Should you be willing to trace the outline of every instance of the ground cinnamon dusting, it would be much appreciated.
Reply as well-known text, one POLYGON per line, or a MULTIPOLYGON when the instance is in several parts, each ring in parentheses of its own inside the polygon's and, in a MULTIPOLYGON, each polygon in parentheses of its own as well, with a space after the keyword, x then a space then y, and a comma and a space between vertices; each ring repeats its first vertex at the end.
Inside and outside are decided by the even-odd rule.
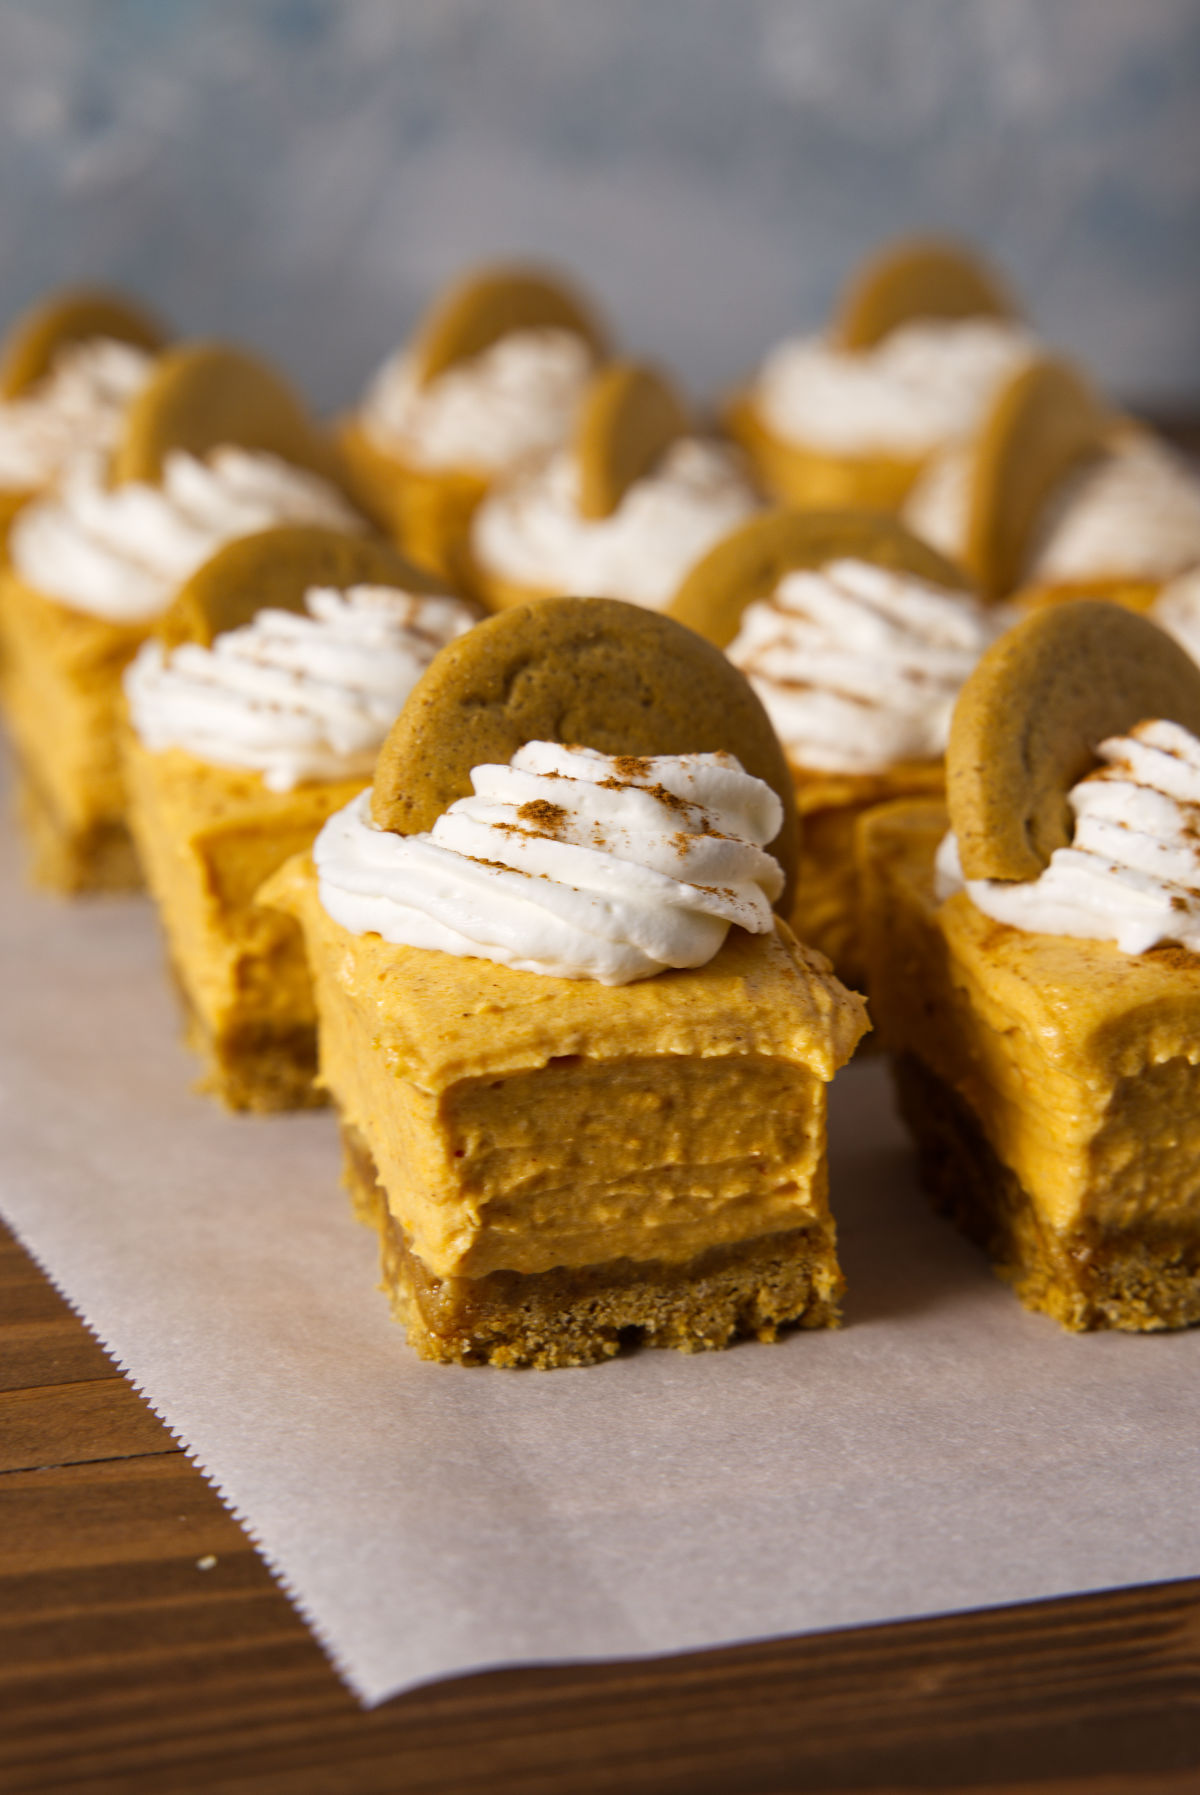
POLYGON ((566 820, 567 814, 565 807, 553 803, 545 799, 533 799, 518 807, 517 816, 522 822, 547 829, 555 829, 561 827, 566 820))
MULTIPOLYGON (((637 789, 645 792, 665 808, 676 811, 690 811, 696 808, 692 803, 672 792, 661 784, 651 786, 638 786, 637 789)), ((627 789, 631 782, 630 778, 616 777, 597 782, 599 789, 618 791, 627 789)), ((619 768, 624 765, 633 764, 632 757, 619 757, 615 763, 619 768)), ((639 764, 645 766, 645 762, 639 764)))
POLYGON ((479 856, 465 856, 470 862, 487 869, 515 873, 521 876, 530 876, 524 868, 518 867, 511 867, 502 862, 495 861, 479 856))

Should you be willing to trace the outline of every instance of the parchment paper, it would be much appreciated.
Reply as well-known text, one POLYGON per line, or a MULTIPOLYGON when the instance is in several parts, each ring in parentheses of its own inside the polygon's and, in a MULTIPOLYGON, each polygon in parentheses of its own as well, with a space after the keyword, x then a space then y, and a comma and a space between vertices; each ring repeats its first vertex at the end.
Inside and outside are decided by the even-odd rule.
POLYGON ((701 1357, 646 1351, 594 1369, 538 1374, 428 1366, 410 1354, 376 1287, 375 1243, 347 1211, 331 1117, 229 1118, 189 1090, 195 1068, 179 1046, 151 910, 139 899, 68 906, 20 891, 6 846, 0 869, 0 1203, 19 1234, 239 1515, 352 1688, 370 1704, 423 1680, 499 1663, 655 1653, 1200 1573, 1200 1335, 1070 1337, 1022 1309, 950 1227, 925 1212, 879 1064, 849 1068, 833 1088, 832 1188, 851 1291, 844 1330, 701 1357))

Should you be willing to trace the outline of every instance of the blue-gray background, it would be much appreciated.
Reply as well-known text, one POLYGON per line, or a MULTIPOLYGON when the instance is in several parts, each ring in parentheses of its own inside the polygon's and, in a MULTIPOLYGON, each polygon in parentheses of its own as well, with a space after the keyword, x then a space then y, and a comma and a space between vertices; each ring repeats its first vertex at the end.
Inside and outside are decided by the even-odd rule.
POLYGON ((271 350, 326 408, 346 401, 442 280, 475 256, 533 252, 572 266, 603 303, 626 344, 669 360, 698 391, 730 379, 785 330, 820 323, 849 265, 884 236, 917 227, 971 234, 1006 267, 1042 330, 1086 359, 1124 397, 1179 410, 1200 405, 1200 0, 0 0, 0 317, 64 279, 101 278, 142 291, 183 331, 226 333, 271 350))

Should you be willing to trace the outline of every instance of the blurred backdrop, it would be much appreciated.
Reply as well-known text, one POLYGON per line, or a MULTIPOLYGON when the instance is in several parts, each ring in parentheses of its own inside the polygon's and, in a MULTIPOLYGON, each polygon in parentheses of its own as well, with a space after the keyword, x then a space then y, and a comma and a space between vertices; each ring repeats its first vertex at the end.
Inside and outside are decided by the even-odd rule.
POLYGON ((1200 0, 0 0, 0 317, 62 280, 102 278, 143 292, 180 330, 229 334, 272 352, 326 408, 343 403, 411 324, 428 295, 467 260, 520 251, 572 266, 604 304, 626 345, 666 358, 700 393, 732 378, 780 334, 821 323, 848 268, 881 238, 918 227, 967 234, 999 259, 1047 336, 1074 349, 1125 398, 1172 410, 1200 407, 1200 0))

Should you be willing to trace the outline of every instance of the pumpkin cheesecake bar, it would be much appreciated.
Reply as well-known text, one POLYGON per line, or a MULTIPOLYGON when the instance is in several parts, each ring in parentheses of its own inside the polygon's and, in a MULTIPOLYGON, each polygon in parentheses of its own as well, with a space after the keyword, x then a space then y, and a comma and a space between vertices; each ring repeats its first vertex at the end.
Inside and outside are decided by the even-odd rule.
POLYGON ((717 652, 669 621, 608 600, 562 600, 504 613, 441 652, 408 702, 381 756, 373 791, 327 823, 312 854, 289 863, 262 895, 301 920, 318 998, 321 1076, 342 1113, 347 1181, 359 1213, 380 1231, 385 1282, 412 1346, 425 1358, 551 1368, 603 1360, 629 1341, 694 1351, 836 1322, 842 1282, 826 1191, 825 1086, 866 1028, 864 1008, 770 911, 795 852, 787 770, 751 692, 717 652))
POLYGON ((944 787, 943 755, 955 696, 982 651, 1012 620, 1006 608, 983 606, 958 570, 886 513, 850 508, 765 512, 729 534, 695 568, 672 600, 669 613, 721 646, 757 692, 781 740, 791 769, 802 826, 800 869, 791 923, 798 936, 830 957, 840 978, 854 989, 867 989, 854 838, 858 819, 874 806, 904 796, 937 795, 944 787))
POLYGON ((367 785, 380 744, 413 684, 441 645, 476 622, 475 608, 445 594, 382 541, 294 526, 247 537, 218 552, 184 587, 125 675, 131 717, 125 756, 130 825, 160 918, 192 1045, 204 1064, 204 1086, 232 1109, 276 1110, 324 1101, 312 1082, 316 1066, 315 1009, 300 935, 290 918, 255 903, 258 887, 290 856, 308 847, 327 818, 367 785))
POLYGON ((188 343, 165 351, 122 417, 115 444, 73 457, 50 488, 20 509, 9 532, 9 566, 0 576, 0 694, 17 761, 21 811, 36 883, 65 894, 135 888, 142 880, 127 825, 119 745, 123 712, 122 673, 188 577, 226 542, 284 523, 312 523, 360 533, 366 526, 332 478, 332 453, 290 388, 259 361, 220 344, 188 343))
POLYGON ((45 297, 15 321, 0 345, 0 552, 10 524, 22 505, 46 488, 65 464, 83 449, 107 449, 120 434, 122 415, 149 378, 165 335, 155 320, 131 302, 100 290, 70 289, 45 297))
POLYGON ((916 1139, 922 1177, 935 1203, 981 1243, 1024 1303, 1075 1329, 1155 1330, 1200 1322, 1200 868, 1194 844, 1200 811, 1200 673, 1171 641, 1146 620, 1104 603, 1075 603, 1032 615, 986 656, 964 690, 951 739, 949 804, 901 802, 869 814, 860 829, 873 1012, 885 1046, 893 1054, 900 1108, 916 1139))
POLYGON ((432 305, 410 341, 392 354, 373 377, 358 408, 341 421, 337 439, 352 485, 364 509, 379 521, 405 553, 461 588, 469 575, 468 538, 472 515, 491 486, 525 462, 552 451, 569 438, 586 382, 606 353, 605 335, 589 304, 564 280, 535 268, 497 265, 476 269, 450 286, 432 305))
POLYGON ((779 502, 803 508, 851 505, 896 511, 932 456, 971 430, 998 386, 1030 356, 1034 343, 997 275, 962 247, 937 240, 905 239, 887 246, 854 273, 825 332, 787 338, 768 353, 752 380, 733 397, 726 410, 726 427, 750 456, 763 486, 779 502))
POLYGON ((1076 369, 1056 359, 1042 358, 1029 363, 1000 387, 972 437, 948 447, 928 465, 904 506, 905 521, 920 536, 967 570, 981 591, 991 598, 1009 597, 1024 610, 1082 598, 1102 598, 1142 613, 1150 610, 1168 582, 1200 564, 1200 480, 1185 459, 1143 427, 1114 412, 1076 369))

